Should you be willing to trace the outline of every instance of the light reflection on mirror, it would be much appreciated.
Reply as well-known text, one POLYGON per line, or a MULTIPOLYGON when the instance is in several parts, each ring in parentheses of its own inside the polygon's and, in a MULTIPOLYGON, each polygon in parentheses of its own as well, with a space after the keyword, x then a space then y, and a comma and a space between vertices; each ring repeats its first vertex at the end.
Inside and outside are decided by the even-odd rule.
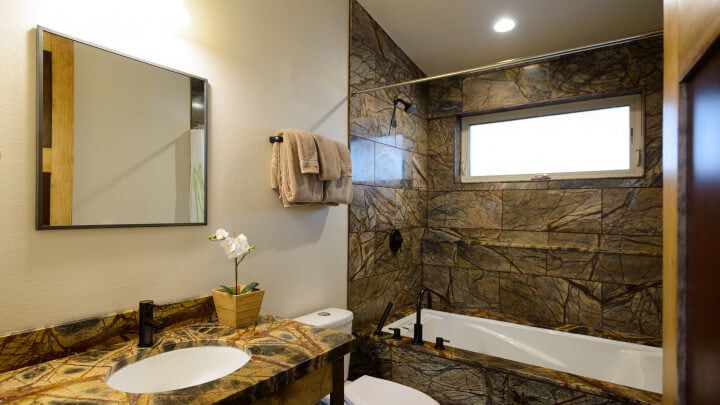
POLYGON ((38 27, 38 201, 37 228, 144 226, 206 224, 206 119, 207 115, 206 80, 124 56, 38 27))

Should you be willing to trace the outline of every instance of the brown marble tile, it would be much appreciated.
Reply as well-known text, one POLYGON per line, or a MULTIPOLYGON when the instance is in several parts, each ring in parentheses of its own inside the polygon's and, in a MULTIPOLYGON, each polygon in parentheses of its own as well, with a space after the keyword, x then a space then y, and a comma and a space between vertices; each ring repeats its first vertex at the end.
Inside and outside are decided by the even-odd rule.
POLYGON ((460 75, 432 81, 428 85, 428 118, 433 118, 450 117, 462 112, 463 92, 462 78, 460 75))
POLYGON ((350 281, 348 285, 348 309, 352 310, 355 316, 354 320, 358 327, 367 323, 377 323, 388 302, 393 302, 396 308, 400 308, 410 305, 417 299, 417 295, 421 285, 421 265, 350 281))
POLYGON ((427 120, 419 116, 412 114, 406 114, 400 105, 397 109, 396 113, 397 127, 394 131, 395 137, 395 145, 399 148, 415 153, 427 155, 428 145, 427 120))
POLYGON ((463 112, 468 112, 488 110, 503 107, 521 105, 548 99, 550 94, 549 87, 548 67, 545 63, 514 68, 504 69, 493 72, 469 76, 463 80, 463 102, 462 106, 463 112))
POLYGON ((366 277, 371 274, 375 264, 375 232, 351 232, 349 235, 349 249, 348 254, 349 258, 348 271, 348 281, 366 277))
POLYGON ((662 189, 658 188, 638 189, 603 189, 602 227, 602 233, 607 234, 662 236, 662 189))
POLYGON ((548 253, 548 263, 547 274, 548 276, 579 280, 589 280, 593 279, 595 271, 599 261, 599 253, 595 252, 556 250, 550 250, 548 253))
POLYGON ((391 352, 390 347, 383 343, 364 336, 357 336, 355 342, 354 350, 350 358, 349 380, 354 380, 364 375, 368 375, 389 380, 392 378, 392 369, 391 352))
POLYGON ((600 235, 600 242, 601 250, 605 251, 632 254, 643 254, 657 256, 662 256, 662 237, 658 236, 620 235, 600 235))
POLYGON ((428 394, 442 404, 462 404, 501 403, 504 396, 504 382, 507 376, 497 372, 467 365, 453 360, 396 347, 392 347, 392 381, 411 387, 428 394))
POLYGON ((658 281, 662 281, 662 258, 655 256, 600 253, 596 270, 593 275, 593 280, 604 281, 627 284, 646 284, 658 281))
POLYGON ((548 246, 572 249, 597 250, 599 245, 599 234, 568 233, 550 232, 548 235, 548 246))
POLYGON ((202 323, 162 332, 156 336, 156 344, 150 348, 139 348, 135 342, 127 342, 0 374, 0 403, 138 403, 172 404, 177 403, 210 404, 223 402, 232 403, 249 403, 273 393, 302 377, 328 365, 351 350, 353 336, 326 329, 313 327, 289 320, 278 320, 263 315, 254 326, 236 330, 216 323, 202 323), (198 345, 233 346, 251 353, 252 361, 230 374, 210 382, 178 390, 144 394, 131 394, 115 390, 104 384, 108 373, 136 361, 171 350, 198 345))
POLYGON ((622 332, 655 337, 661 337, 662 331, 662 283, 658 281, 645 285, 630 285, 610 283, 603 283, 603 321, 605 328, 622 332))
POLYGON ((589 233, 600 232, 601 190, 508 190, 503 192, 503 229, 546 231, 571 231, 589 233))
POLYGON ((460 241, 461 237, 461 230, 450 228, 428 228, 426 236, 423 240, 431 241, 435 241, 456 242, 460 241))
POLYGON ((390 231, 374 233, 374 256, 373 270, 369 273, 373 275, 385 273, 418 266, 422 264, 421 248, 422 239, 425 233, 425 228, 406 228, 401 230, 401 234, 403 238, 403 243, 401 249, 397 252, 393 253, 389 247, 390 231))
POLYGON ((458 248, 458 244, 451 242, 424 240, 422 243, 422 261, 423 265, 441 265, 454 266, 456 263, 456 259, 458 248))
POLYGON ((454 155, 455 151, 455 135, 456 118, 443 118, 441 119, 431 119, 428 123, 428 155, 454 155))
POLYGON ((420 190, 412 190, 398 189, 396 192, 396 200, 399 207, 396 218, 396 224, 398 228, 402 228, 423 227, 427 226, 427 192, 420 190))
POLYGON ((430 192, 428 198, 428 226, 437 227, 478 228, 500 229, 502 212, 500 192, 490 191, 486 192, 480 191, 473 192, 430 192))
POLYGON ((412 188, 416 190, 420 190, 427 191, 427 156, 414 153, 412 155, 413 168, 412 179, 412 188))
POLYGON ((510 271, 511 263, 508 256, 508 248, 503 246, 489 246, 477 243, 463 241, 457 244, 457 266, 465 268, 502 272, 506 272, 510 271))
POLYGON ((498 272, 467 269, 455 267, 430 265, 425 265, 423 269, 423 285, 439 296, 442 303, 458 308, 470 308, 488 310, 499 310, 499 281, 498 272))
POLYGON ((371 93, 362 93, 351 96, 350 101, 350 135, 363 138, 391 146, 395 146, 395 136, 394 131, 389 127, 393 108, 392 104, 381 100, 376 97, 371 93))
MULTIPOLYGON (((39 329, 0 337, 0 372, 11 370, 55 359, 91 349, 131 340, 137 338, 137 310, 129 310, 124 312, 70 323, 62 325, 39 329)), ((154 317, 164 323, 167 329, 178 327, 194 323, 210 321, 214 316, 214 305, 210 296, 155 306, 154 317)))
POLYGON ((375 143, 371 141, 362 138, 351 136, 350 139, 350 147, 352 166, 352 178, 353 184, 361 184, 372 185, 374 181, 374 147, 375 143))
POLYGON ((594 405, 617 404, 620 399, 616 398, 606 398, 570 389, 557 385, 544 383, 539 381, 511 376, 507 383, 506 396, 502 403, 527 404, 561 404, 594 405))
POLYGON ((512 315, 521 316, 538 325, 553 326, 568 323, 584 325, 598 328, 602 327, 601 294, 602 284, 597 282, 569 280, 554 277, 534 276, 510 273, 500 273, 500 305, 502 312, 512 315))
POLYGON ((533 181, 531 182, 488 182, 468 183, 464 183, 461 185, 462 190, 472 191, 479 190, 543 190, 548 188, 548 181, 533 181))
POLYGON ((427 186, 429 191, 448 191, 459 190, 463 187, 460 183, 456 183, 454 179, 454 155, 429 155, 427 158, 427 177, 428 175, 427 186))
POLYGON ((350 206, 350 232, 357 232, 387 230, 396 228, 397 207, 394 189, 386 188, 357 185, 353 187, 353 200, 350 206))

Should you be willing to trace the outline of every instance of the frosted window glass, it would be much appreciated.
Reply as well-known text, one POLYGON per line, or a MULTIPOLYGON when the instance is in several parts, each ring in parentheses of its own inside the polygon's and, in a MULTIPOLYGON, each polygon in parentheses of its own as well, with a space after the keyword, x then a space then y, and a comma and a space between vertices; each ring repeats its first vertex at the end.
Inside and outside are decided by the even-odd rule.
POLYGON ((619 170, 627 170, 630 166, 630 109, 627 105, 612 108, 514 120, 471 125, 469 129, 469 142, 470 154, 469 171, 471 176, 484 176, 619 170))

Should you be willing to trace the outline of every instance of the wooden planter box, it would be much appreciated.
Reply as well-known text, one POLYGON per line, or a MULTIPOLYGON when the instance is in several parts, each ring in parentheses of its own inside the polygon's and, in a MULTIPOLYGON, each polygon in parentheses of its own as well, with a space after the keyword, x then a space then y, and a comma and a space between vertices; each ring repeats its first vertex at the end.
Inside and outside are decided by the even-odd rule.
MULTIPOLYGON (((229 295, 224 289, 220 288, 212 291, 213 299, 219 323, 235 328, 240 328, 254 324, 258 318, 264 294, 264 289, 255 289, 245 294, 239 295, 229 295)), ((242 290, 246 286, 242 285, 237 285, 238 291, 242 290)))

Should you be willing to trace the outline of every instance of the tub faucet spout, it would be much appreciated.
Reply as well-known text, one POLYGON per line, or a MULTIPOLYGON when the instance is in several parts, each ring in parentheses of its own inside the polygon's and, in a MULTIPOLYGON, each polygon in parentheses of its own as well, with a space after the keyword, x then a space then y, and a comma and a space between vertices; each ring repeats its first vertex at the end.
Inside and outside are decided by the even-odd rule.
POLYGON ((418 296, 416 308, 416 322, 414 325, 414 334, 412 344, 419 345, 423 345, 422 328, 421 319, 422 303, 423 297, 427 292, 428 300, 428 307, 431 308, 432 307, 431 300, 431 294, 428 288, 423 287, 420 292, 418 296))

